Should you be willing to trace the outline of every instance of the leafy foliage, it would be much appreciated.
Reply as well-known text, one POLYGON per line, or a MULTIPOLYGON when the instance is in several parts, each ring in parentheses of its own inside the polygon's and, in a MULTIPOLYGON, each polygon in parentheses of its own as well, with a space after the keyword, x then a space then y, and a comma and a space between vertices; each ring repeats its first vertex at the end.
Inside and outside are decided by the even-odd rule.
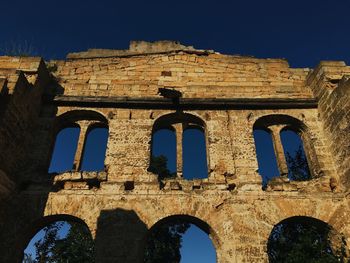
POLYGON ((181 250, 182 238, 183 234, 185 233, 191 224, 178 221, 179 222, 172 222, 172 224, 165 224, 160 226, 153 231, 150 236, 148 240, 147 245, 145 252, 145 256, 144 261, 146 263, 165 263, 163 262, 172 263, 179 263, 181 259, 180 248, 181 250))
POLYGON ((62 221, 58 221, 49 225, 43 229, 44 233, 45 233, 43 239, 38 240, 34 245, 36 249, 36 255, 35 262, 55 262, 50 260, 50 259, 52 255, 52 251, 55 247, 56 241, 58 238, 58 233, 62 227, 63 226, 63 222, 62 221))
POLYGON ((309 169, 305 153, 301 145, 300 145, 298 149, 293 155, 288 152, 287 151, 286 157, 287 163, 289 170, 289 178, 292 180, 299 181, 303 181, 311 179, 311 175, 309 169))
POLYGON ((86 262, 92 262, 94 255, 94 250, 93 241, 90 236, 86 227, 81 224, 72 224, 67 236, 62 239, 57 241, 53 249, 53 256, 54 262, 69 262, 73 263, 86 262))
POLYGON ((165 179, 166 178, 171 178, 176 176, 176 173, 171 173, 169 169, 167 168, 167 164, 168 160, 166 156, 162 155, 158 156, 153 156, 152 154, 150 165, 148 169, 148 171, 158 175, 158 179, 161 180, 165 179))
POLYGON ((36 249, 36 256, 34 260, 31 255, 25 254, 23 262, 30 263, 64 263, 68 262, 73 263, 90 262, 94 262, 94 246, 93 241, 88 230, 84 225, 77 223, 70 223, 70 228, 66 236, 62 238, 59 237, 60 232, 64 224, 63 220, 51 224, 44 228, 44 237, 36 242, 34 245, 36 249))
POLYGON ((273 230, 271 235, 270 235, 268 247, 269 262, 272 263, 327 263, 344 262, 343 256, 341 251, 333 251, 328 237, 329 229, 321 229, 311 224, 307 224, 292 222, 285 222, 276 226, 273 230))

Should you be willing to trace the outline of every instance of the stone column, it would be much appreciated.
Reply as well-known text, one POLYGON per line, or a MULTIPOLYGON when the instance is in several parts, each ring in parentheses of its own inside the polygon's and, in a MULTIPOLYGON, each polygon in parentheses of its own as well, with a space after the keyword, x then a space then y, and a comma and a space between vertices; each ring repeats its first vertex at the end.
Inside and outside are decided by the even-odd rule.
POLYGON ((87 130, 90 124, 90 121, 82 120, 84 121, 79 121, 75 122, 80 126, 80 132, 77 147, 74 159, 73 170, 77 171, 80 170, 82 159, 83 150, 86 137, 87 130))
POLYGON ((175 128, 176 138, 176 167, 177 177, 183 178, 183 151, 182 147, 183 139, 183 124, 181 123, 177 123, 172 126, 175 128))
POLYGON ((283 125, 276 125, 268 127, 272 132, 272 137, 274 149, 276 157, 277 163, 280 173, 281 176, 287 176, 288 174, 288 168, 281 139, 280 135, 280 131, 286 126, 283 125))

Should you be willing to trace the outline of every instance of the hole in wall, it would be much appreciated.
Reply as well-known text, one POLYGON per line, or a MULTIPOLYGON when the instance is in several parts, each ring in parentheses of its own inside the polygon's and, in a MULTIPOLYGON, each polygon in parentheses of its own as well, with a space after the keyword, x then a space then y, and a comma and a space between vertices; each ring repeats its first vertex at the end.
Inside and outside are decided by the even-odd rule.
POLYGON ((127 181, 125 182, 124 183, 124 190, 129 191, 135 190, 134 189, 134 181, 127 181))

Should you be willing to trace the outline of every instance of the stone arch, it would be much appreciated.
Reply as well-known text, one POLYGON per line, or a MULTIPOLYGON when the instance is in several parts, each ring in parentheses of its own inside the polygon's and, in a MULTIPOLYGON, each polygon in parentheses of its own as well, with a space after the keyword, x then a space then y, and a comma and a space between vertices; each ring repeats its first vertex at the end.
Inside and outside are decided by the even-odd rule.
POLYGON ((143 250, 145 250, 147 242, 153 230, 154 231, 158 227, 162 225, 171 224, 172 222, 176 222, 180 221, 192 224, 196 226, 208 235, 208 236, 212 242, 215 250, 216 261, 218 262, 218 251, 220 248, 220 243, 219 238, 217 234, 214 230, 208 223, 201 219, 197 217, 186 214, 175 214, 173 215, 169 215, 164 217, 160 219, 151 226, 143 239, 143 250))
MULTIPOLYGON (((289 241, 285 243, 289 250, 294 242, 298 242, 297 239, 289 238, 290 237, 295 237, 299 235, 303 235, 308 229, 312 229, 309 231, 318 234, 314 235, 318 238, 317 242, 323 242, 330 247, 323 248, 326 252, 330 253, 335 256, 345 259, 349 259, 349 251, 348 247, 346 243, 345 236, 337 231, 334 227, 327 223, 319 219, 313 217, 307 216, 292 216, 282 220, 273 226, 267 241, 266 247, 267 255, 268 253, 269 262, 279 262, 276 258, 277 250, 283 246, 283 242, 276 243, 280 235, 284 235, 284 239, 289 241), (290 235, 291 230, 298 234, 290 235)), ((309 233, 309 238, 313 237, 309 233)))
POLYGON ((156 119, 153 125, 153 130, 156 130, 160 128, 165 128, 177 123, 181 123, 183 122, 187 124, 185 125, 192 125, 200 127, 204 129, 205 129, 205 122, 199 117, 193 114, 181 112, 175 112, 177 113, 172 113, 166 114, 161 116, 156 119))
POLYGON ((72 215, 66 214, 56 214, 54 215, 48 215, 32 221, 24 230, 21 236, 17 242, 16 241, 18 251, 20 251, 19 255, 21 260, 23 259, 24 254, 24 250, 28 245, 30 241, 38 231, 39 231, 46 226, 52 223, 59 221, 64 221, 78 223, 84 225, 89 232, 90 235, 93 240, 92 232, 91 230, 84 220, 78 217, 72 215))
POLYGON ((280 131, 290 130, 296 133, 300 137, 303 144, 304 149, 307 161, 308 162, 311 175, 311 178, 317 178, 322 174, 320 168, 316 154, 315 150, 312 143, 309 129, 306 124, 302 121, 292 116, 284 114, 271 114, 259 117, 255 122, 253 126, 253 131, 258 129, 266 131, 272 135, 275 153, 281 176, 282 175, 288 174, 288 169, 286 161, 280 136, 280 131))
MULTIPOLYGON (((209 166, 208 149, 208 143, 206 133, 206 125, 204 121, 199 117, 190 113, 178 112, 163 115, 157 118, 154 122, 152 129, 152 133, 151 146, 154 143, 153 136, 158 130, 163 129, 167 129, 171 131, 175 132, 176 140, 176 171, 177 177, 183 177, 183 150, 182 146, 183 138, 183 134, 186 129, 197 129, 203 132, 204 137, 205 141, 205 153, 207 165, 206 169, 207 171, 209 166)), ((150 155, 150 162, 152 157, 152 149, 150 155)))
POLYGON ((57 135, 62 130, 66 128, 75 127, 80 128, 80 133, 78 141, 78 145, 76 150, 73 167, 73 170, 79 170, 81 166, 82 157, 84 150, 84 145, 88 134, 93 128, 98 127, 103 127, 108 129, 109 125, 108 119, 104 115, 99 112, 90 110, 74 110, 70 111, 67 111, 56 117, 54 122, 52 134, 51 138, 50 151, 51 154, 47 162, 48 166, 52 160, 52 156, 57 135))
POLYGON ((304 122, 303 122, 296 118, 292 116, 284 114, 268 114, 270 115, 265 115, 258 118, 255 122, 253 127, 256 128, 268 128, 269 126, 276 125, 284 124, 293 127, 293 129, 300 131, 307 131, 308 129, 304 122))
POLYGON ((71 125, 71 124, 81 120, 86 120, 101 123, 108 126, 109 123, 107 118, 101 113, 96 111, 90 110, 72 110, 63 113, 56 117, 54 125, 54 131, 55 135, 59 130, 68 126, 66 125, 71 125))

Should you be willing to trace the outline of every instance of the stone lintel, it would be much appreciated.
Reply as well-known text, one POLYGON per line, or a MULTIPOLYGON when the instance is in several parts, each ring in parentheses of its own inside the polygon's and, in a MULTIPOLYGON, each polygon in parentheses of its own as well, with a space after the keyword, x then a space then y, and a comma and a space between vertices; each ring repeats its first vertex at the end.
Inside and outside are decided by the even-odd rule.
POLYGON ((168 99, 162 98, 143 98, 121 97, 76 96, 58 95, 53 98, 46 98, 46 103, 53 104, 59 106, 73 106, 96 107, 102 107, 107 108, 111 107, 122 108, 151 109, 179 109, 177 108, 186 109, 283 109, 306 108, 317 108, 317 100, 312 98, 294 99, 268 98, 246 99, 248 98, 216 99, 206 99, 180 98, 178 104, 168 99))

